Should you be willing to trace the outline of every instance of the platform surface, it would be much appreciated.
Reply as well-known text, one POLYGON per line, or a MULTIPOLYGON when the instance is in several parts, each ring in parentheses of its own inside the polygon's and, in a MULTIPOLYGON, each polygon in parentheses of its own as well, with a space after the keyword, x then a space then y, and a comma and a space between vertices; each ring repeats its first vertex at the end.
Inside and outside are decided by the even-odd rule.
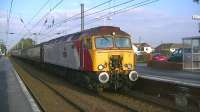
POLYGON ((1 57, 0 60, 0 112, 35 112, 31 105, 31 104, 28 99, 28 98, 23 90, 21 85, 20 85, 19 81, 16 76, 16 73, 12 70, 14 70, 11 63, 10 62, 7 57, 1 57))
POLYGON ((161 81, 166 82, 177 84, 188 86, 196 87, 200 88, 200 72, 195 72, 183 71, 167 70, 158 69, 152 68, 147 67, 146 64, 138 64, 136 68, 136 69, 138 73, 140 78, 144 78, 145 79, 161 81))

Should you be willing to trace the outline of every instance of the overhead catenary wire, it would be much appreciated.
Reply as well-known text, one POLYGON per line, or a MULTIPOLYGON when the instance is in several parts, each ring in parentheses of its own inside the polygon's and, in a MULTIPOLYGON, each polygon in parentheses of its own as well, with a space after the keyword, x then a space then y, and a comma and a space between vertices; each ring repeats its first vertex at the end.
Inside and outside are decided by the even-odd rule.
POLYGON ((136 4, 134 4, 124 8, 122 8, 116 11, 114 11, 110 13, 100 16, 99 19, 95 19, 97 18, 91 20, 86 23, 86 25, 88 25, 100 20, 101 20, 108 16, 112 16, 117 15, 121 13, 123 13, 136 8, 150 4, 156 2, 160 0, 152 0, 154 1, 150 0, 146 0, 141 2, 140 2, 136 4))
MULTIPOLYGON (((57 5, 53 5, 55 6, 49 10, 51 11, 49 11, 43 16, 31 27, 30 31, 34 29, 41 21, 45 18, 54 10, 65 0, 60 0, 60 1, 55 4, 57 5)), ((28 35, 29 34, 25 34, 23 37, 23 38, 28 35)))
POLYGON ((29 21, 27 24, 29 24, 33 21, 35 17, 37 17, 38 14, 47 6, 50 1, 51 0, 47 0, 42 6, 33 16, 29 21))
POLYGON ((96 19, 92 19, 88 21, 87 20, 86 26, 90 24, 92 24, 105 18, 108 16, 112 16, 120 14, 126 12, 130 10, 132 10, 136 8, 144 6, 155 2, 158 2, 160 0, 147 0, 140 2, 136 4, 131 5, 124 8, 122 8, 118 10, 105 14, 101 16, 97 19, 95 18, 96 19))
MULTIPOLYGON (((95 22, 103 19, 108 16, 111 16, 119 14, 130 10, 130 9, 127 8, 131 8, 132 9, 136 8, 146 5, 151 4, 151 3, 159 1, 160 0, 152 0, 154 1, 150 0, 146 0, 141 2, 125 7, 126 8, 122 8, 118 10, 110 12, 99 17, 99 19, 93 18, 95 19, 92 19, 85 24, 85 26, 89 25, 90 24, 95 23, 95 22), (124 10, 127 9, 128 9, 129 10, 124 10)), ((81 25, 79 24, 78 24, 77 27, 81 25)))
MULTIPOLYGON (((94 23, 103 19, 108 16, 112 16, 120 14, 126 12, 130 10, 132 10, 136 8, 140 7, 153 3, 160 1, 158 0, 147 0, 134 4, 128 6, 112 12, 110 12, 104 15, 100 16, 100 18, 98 19, 94 18, 96 19, 92 19, 90 20, 85 24, 86 26, 90 24, 94 23)), ((75 26, 73 27, 77 27, 81 25, 79 24, 75 26)), ((42 40, 45 39, 47 38, 43 38, 42 40)), ((54 34, 52 37, 55 36, 54 34)), ((62 35, 61 33, 60 35, 62 35)))
MULTIPOLYGON (((149 1, 153 1, 151 0, 145 0, 147 1, 140 2, 136 4, 134 4, 130 6, 123 8, 120 9, 116 11, 110 12, 104 15, 100 16, 100 18, 98 19, 94 19, 90 20, 87 24, 86 22, 86 27, 88 25, 96 22, 103 19, 103 17, 107 17, 109 14, 110 16, 114 14, 112 13, 114 13, 118 14, 116 13, 125 9, 130 8, 137 5, 144 3, 149 1)), ((77 25, 77 24, 73 26, 73 28, 76 27, 80 26, 80 24, 77 25)), ((153 0, 156 1, 158 0, 153 0)), ((70 30, 72 30, 71 28, 70 30)), ((55 34, 57 34, 56 32, 55 34)), ((55 36, 54 34, 53 36, 55 36)), ((144 5, 145 4, 143 4, 143 5, 144 5)), ((138 5, 138 7, 139 7, 139 6, 138 5)), ((69 29, 68 28, 68 30, 69 30, 69 29)), ((64 32, 64 31, 63 30, 63 32, 64 32)))
POLYGON ((124 2, 110 7, 103 9, 99 11, 94 12, 87 15, 84 16, 88 16, 96 14, 110 9, 121 6, 122 5, 127 4, 136 0, 130 0, 125 2, 124 2))
POLYGON ((7 19, 7 29, 6 33, 7 37, 6 35, 7 39, 6 37, 6 42, 5 42, 7 46, 7 44, 8 38, 10 26, 10 20, 12 12, 13 2, 13 0, 11 0, 10 4, 9 13, 7 19))
MULTIPOLYGON (((122 3, 116 4, 118 5, 111 6, 107 8, 105 8, 101 10, 93 12, 94 13, 87 14, 83 17, 85 17, 89 16, 100 13, 113 8, 118 7, 122 5, 130 3, 136 0, 130 0, 122 3)), ((60 27, 62 23, 63 24, 69 21, 76 20, 82 19, 80 18, 82 17, 78 17, 76 18, 68 18, 61 23, 59 23, 59 25, 60 27)), ((109 1, 105 2, 105 3, 109 3, 111 1, 107 2, 109 1)), ((52 32, 50 31, 46 33, 52 32)), ((85 10, 84 12, 86 12, 85 10)), ((78 14, 77 13, 77 15, 78 15, 78 14)))
POLYGON ((50 11, 45 14, 40 20, 39 18, 39 21, 34 24, 32 28, 32 29, 36 26, 45 18, 55 9, 65 0, 60 0, 54 7, 50 9, 50 11))
MULTIPOLYGON (((67 18, 61 22, 54 24, 52 28, 55 28, 57 26, 58 27, 64 23, 65 23, 72 20, 77 19, 73 17, 76 17, 81 15, 81 13, 78 13, 74 15, 68 18, 67 18)), ((111 2, 113 0, 109 0, 107 1, 106 1, 100 4, 86 10, 83 12, 85 13, 99 7, 111 2)), ((80 19, 80 17, 77 18, 80 19)))
MULTIPOLYGON (((127 4, 136 0, 130 0, 107 8, 104 8, 105 9, 99 10, 99 11, 95 11, 95 12, 85 15, 85 17, 90 16, 95 14, 97 14, 102 12, 113 8, 118 7, 122 5, 127 4)), ((68 18, 61 23, 64 23, 72 20, 71 18, 68 18)), ((76 18, 74 20, 77 20, 80 19, 81 17, 76 18)), ((105 3, 109 3, 111 0, 109 0, 108 2, 105 3)), ((87 12, 87 11, 84 11, 84 12, 87 12)), ((81 14, 79 13, 79 15, 81 14)), ((89 10, 88 10, 89 11, 89 10)), ((77 15, 78 15, 78 14, 77 15)))
MULTIPOLYGON (((51 0, 47 0, 42 6, 42 7, 39 8, 39 9, 31 18, 27 23, 26 25, 24 22, 21 21, 23 21, 22 17, 21 19, 20 17, 20 21, 23 23, 24 27, 25 25, 24 29, 27 30, 28 33, 32 33, 31 32, 26 26, 30 24, 34 19, 34 18, 38 16, 38 13, 39 15, 41 11, 47 6, 50 1, 51 0)), ((20 34, 24 31, 22 29, 19 34, 20 34)))

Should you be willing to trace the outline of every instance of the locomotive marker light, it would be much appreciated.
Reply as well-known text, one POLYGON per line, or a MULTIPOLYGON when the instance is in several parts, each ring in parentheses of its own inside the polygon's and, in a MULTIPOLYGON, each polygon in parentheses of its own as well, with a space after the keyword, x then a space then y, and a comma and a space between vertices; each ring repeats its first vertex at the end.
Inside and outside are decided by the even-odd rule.
POLYGON ((128 64, 128 69, 131 69, 132 67, 132 65, 130 64, 128 64))
POLYGON ((101 70, 103 70, 105 68, 101 63, 99 66, 98 64, 98 69, 101 70))
POLYGON ((129 74, 129 79, 132 81, 136 81, 138 78, 138 73, 135 71, 131 71, 129 74))
POLYGON ((107 83, 109 81, 109 77, 108 73, 104 72, 103 72, 99 74, 98 78, 101 83, 107 83))
POLYGON ((117 34, 114 32, 112 32, 112 35, 115 36, 117 34))
POLYGON ((124 66, 128 68, 130 70, 132 68, 132 64, 125 64, 124 66))

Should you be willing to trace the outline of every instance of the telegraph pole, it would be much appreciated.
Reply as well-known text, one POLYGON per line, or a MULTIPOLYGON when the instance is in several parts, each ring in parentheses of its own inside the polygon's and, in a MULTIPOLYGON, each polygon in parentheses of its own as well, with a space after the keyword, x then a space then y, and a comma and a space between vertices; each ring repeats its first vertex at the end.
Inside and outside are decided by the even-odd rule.
POLYGON ((84 29, 84 4, 82 2, 81 7, 81 31, 85 30, 84 29))

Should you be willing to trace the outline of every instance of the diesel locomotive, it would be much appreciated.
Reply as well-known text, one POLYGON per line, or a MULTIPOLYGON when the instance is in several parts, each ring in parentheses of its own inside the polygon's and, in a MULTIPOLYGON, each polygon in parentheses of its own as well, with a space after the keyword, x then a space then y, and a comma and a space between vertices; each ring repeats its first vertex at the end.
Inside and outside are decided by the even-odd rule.
POLYGON ((23 59, 30 60, 42 64, 48 65, 53 65, 64 68, 68 70, 74 71, 79 73, 78 77, 73 77, 74 73, 66 74, 73 80, 85 80, 90 87, 95 88, 103 88, 112 87, 117 88, 130 85, 135 82, 138 78, 138 74, 135 70, 136 64, 136 59, 135 54, 133 51, 130 36, 129 34, 123 31, 119 27, 109 26, 101 26, 85 30, 84 31, 71 34, 56 38, 51 40, 26 49, 13 50, 11 53, 12 56, 19 57, 23 59))

